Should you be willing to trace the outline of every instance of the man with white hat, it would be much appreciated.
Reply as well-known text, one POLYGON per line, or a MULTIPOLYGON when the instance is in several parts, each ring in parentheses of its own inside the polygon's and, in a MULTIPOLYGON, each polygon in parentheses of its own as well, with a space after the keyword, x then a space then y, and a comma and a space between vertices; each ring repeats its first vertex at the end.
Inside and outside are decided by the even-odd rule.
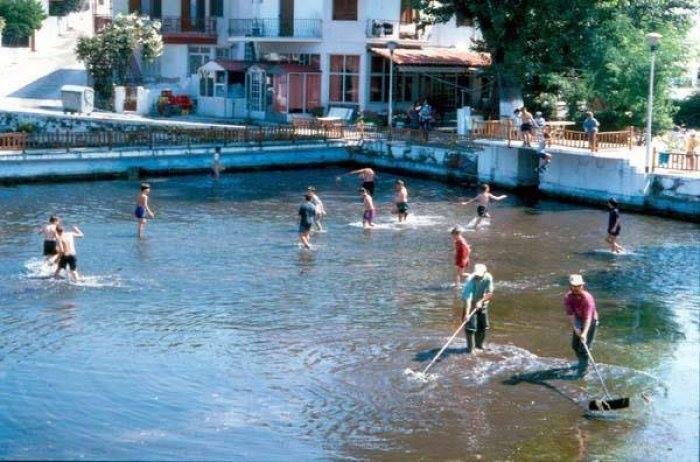
POLYGON ((488 314, 488 306, 493 294, 493 279, 490 273, 488 273, 486 265, 482 264, 476 264, 473 272, 465 283, 461 297, 463 301, 462 322, 469 317, 469 319, 465 326, 465 332, 467 343, 467 353, 471 353, 475 345, 478 350, 483 350, 483 344, 486 334, 486 330, 490 328, 488 314))
POLYGON ((566 295, 564 299, 564 303, 567 315, 571 323, 573 329, 572 348, 575 352, 579 362, 577 367, 580 376, 585 375, 588 367, 589 357, 582 343, 585 342, 590 350, 598 322, 598 315, 594 298, 589 292, 584 289, 584 282, 583 277, 579 274, 572 274, 569 278, 570 291, 566 295))

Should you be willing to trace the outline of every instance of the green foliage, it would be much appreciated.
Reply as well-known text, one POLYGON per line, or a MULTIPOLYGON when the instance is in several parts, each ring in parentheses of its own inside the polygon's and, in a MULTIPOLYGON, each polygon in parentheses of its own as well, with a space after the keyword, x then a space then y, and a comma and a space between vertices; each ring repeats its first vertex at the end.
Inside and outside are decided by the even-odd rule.
POLYGON ((49 14, 52 16, 64 16, 72 12, 76 12, 81 10, 85 3, 85 0, 52 0, 49 5, 49 14))
POLYGON ((521 88, 526 104, 551 114, 552 102, 561 99, 566 102, 571 118, 578 119, 585 108, 594 110, 604 129, 615 129, 629 124, 644 125, 649 78, 650 52, 645 35, 653 30, 664 35, 658 51, 654 95, 654 125, 656 129, 668 128, 674 108, 669 97, 668 90, 671 80, 679 75, 688 51, 684 39, 690 25, 692 12, 697 10, 695 0, 446 0, 438 3, 427 0, 413 0, 416 7, 425 11, 429 20, 445 21, 454 15, 473 20, 481 30, 484 40, 479 46, 492 54, 493 65, 490 71, 499 87, 506 80, 521 88))
POLYGON ((76 49, 77 58, 84 62, 87 70, 93 79, 95 91, 100 102, 110 98, 114 84, 123 85, 127 82, 129 71, 134 60, 152 61, 162 54, 163 46, 159 22, 131 14, 127 16, 120 15, 96 37, 84 37, 79 40, 76 49))
POLYGON ((16 130, 17 132, 28 133, 32 133, 38 130, 36 124, 28 122, 22 122, 17 124, 16 130))
POLYGON ((46 17, 41 4, 38 0, 0 0, 0 16, 4 18, 6 23, 3 35, 5 40, 11 43, 25 40, 33 34, 33 32, 41 27, 42 22, 46 17))
POLYGON ((686 125, 687 127, 700 128, 700 92, 697 92, 681 102, 677 112, 674 117, 674 122, 679 125, 686 125))

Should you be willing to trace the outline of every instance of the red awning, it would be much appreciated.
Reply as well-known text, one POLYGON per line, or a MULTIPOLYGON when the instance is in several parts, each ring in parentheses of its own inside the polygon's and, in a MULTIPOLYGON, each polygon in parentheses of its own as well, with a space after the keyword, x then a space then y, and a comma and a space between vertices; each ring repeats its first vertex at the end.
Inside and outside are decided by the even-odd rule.
MULTIPOLYGON (((396 49, 393 54, 393 62, 398 65, 425 66, 451 66, 478 67, 489 66, 491 62, 490 54, 449 48, 424 48, 420 49, 396 49)), ((385 48, 371 48, 372 52, 389 60, 391 56, 390 51, 385 48)))

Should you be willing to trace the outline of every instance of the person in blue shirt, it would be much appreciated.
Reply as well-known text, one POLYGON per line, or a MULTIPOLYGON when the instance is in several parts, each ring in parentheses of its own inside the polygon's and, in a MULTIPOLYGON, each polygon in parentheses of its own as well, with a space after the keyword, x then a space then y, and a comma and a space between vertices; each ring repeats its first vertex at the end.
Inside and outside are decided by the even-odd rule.
POLYGON ((589 111, 586 114, 587 118, 583 121, 583 128, 588 137, 589 145, 589 149, 593 152, 597 152, 597 135, 600 125, 600 124, 594 116, 593 112, 589 111))
POLYGON ((314 224, 316 216, 316 208, 312 201, 313 197, 310 192, 305 195, 305 201, 299 209, 300 222, 299 227, 299 240, 302 246, 307 249, 310 249, 310 234, 311 228, 314 224))
POLYGON ((486 332, 489 328, 488 306, 493 296, 494 289, 492 276, 487 270, 486 264, 475 264, 474 271, 469 277, 464 286, 461 297, 463 302, 462 321, 463 323, 468 317, 468 321, 465 326, 465 332, 467 343, 466 353, 471 353, 475 347, 480 350, 483 350, 483 343, 486 336, 486 332))

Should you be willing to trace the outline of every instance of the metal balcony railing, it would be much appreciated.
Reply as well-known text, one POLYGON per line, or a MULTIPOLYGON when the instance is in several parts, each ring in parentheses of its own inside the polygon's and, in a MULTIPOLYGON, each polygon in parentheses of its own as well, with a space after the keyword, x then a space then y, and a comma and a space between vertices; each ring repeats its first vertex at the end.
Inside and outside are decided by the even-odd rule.
POLYGON ((208 18, 193 18, 167 16, 160 18, 162 34, 174 34, 187 33, 207 35, 217 35, 216 18, 206 17, 208 18))
POLYGON ((418 24, 413 22, 404 22, 391 20, 373 19, 369 19, 366 25, 366 34, 367 38, 384 39, 400 39, 421 40, 424 35, 424 28, 418 24))
POLYGON ((319 19, 297 19, 289 20, 277 18, 267 18, 245 19, 235 18, 229 20, 229 35, 236 37, 279 37, 302 38, 321 38, 322 34, 322 21, 319 19))

